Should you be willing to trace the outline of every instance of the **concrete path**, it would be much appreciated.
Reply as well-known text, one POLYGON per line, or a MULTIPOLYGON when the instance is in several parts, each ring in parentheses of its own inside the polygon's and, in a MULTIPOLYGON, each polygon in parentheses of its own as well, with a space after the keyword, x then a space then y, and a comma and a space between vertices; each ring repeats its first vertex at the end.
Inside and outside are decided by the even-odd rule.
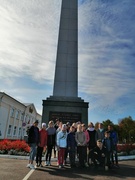
POLYGON ((102 170, 94 170, 91 168, 80 168, 70 169, 69 165, 62 169, 58 169, 55 159, 54 161, 53 159, 52 166, 45 167, 41 168, 38 168, 34 170, 29 170, 31 169, 25 167, 27 166, 28 160, 20 159, 6 158, 0 157, 0 180, 9 180, 7 179, 14 180, 28 180, 26 179, 33 180, 44 180, 42 179, 49 180, 67 180, 71 179, 71 180, 75 179, 80 180, 126 180, 135 180, 135 160, 132 160, 120 161, 120 167, 118 170, 117 168, 110 170, 106 172, 102 170))

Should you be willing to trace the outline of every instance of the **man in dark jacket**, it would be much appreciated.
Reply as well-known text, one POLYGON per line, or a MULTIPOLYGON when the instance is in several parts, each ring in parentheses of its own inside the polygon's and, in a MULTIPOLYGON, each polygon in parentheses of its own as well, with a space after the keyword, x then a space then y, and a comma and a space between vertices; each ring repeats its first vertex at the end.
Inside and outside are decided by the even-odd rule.
POLYGON ((36 149, 39 142, 39 128, 37 127, 38 125, 38 121, 37 119, 29 129, 28 134, 28 143, 30 147, 30 150, 29 163, 27 166, 29 168, 33 169, 35 168, 33 164, 34 159, 36 155, 36 149))
POLYGON ((105 165, 106 159, 106 147, 104 147, 101 139, 100 139, 98 140, 97 141, 97 146, 93 149, 92 150, 90 154, 90 157, 95 166, 95 168, 101 167, 105 167, 106 163, 105 165))

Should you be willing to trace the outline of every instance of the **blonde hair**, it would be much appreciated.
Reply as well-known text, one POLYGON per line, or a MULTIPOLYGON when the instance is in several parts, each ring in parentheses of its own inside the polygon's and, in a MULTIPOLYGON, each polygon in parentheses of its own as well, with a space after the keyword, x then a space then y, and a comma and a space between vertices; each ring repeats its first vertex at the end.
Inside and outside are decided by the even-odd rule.
POLYGON ((75 126, 73 127, 77 128, 77 124, 75 123, 73 123, 72 126, 75 126))
POLYGON ((77 132, 82 132, 82 125, 80 124, 78 124, 77 128, 77 132))
POLYGON ((53 126, 54 122, 52 121, 53 120, 49 121, 48 125, 49 127, 52 123, 53 126))

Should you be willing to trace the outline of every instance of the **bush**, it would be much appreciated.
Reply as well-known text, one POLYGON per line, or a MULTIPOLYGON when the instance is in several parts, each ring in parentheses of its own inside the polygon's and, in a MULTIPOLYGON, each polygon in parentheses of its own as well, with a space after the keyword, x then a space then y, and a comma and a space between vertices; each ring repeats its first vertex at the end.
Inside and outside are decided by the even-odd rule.
POLYGON ((17 140, 13 141, 9 140, 3 140, 1 141, 0 142, 0 154, 6 154, 19 155, 21 151, 22 152, 28 153, 30 152, 30 148, 26 142, 25 141, 17 140))
POLYGON ((132 154, 130 152, 132 152, 132 153, 135 152, 135 144, 119 144, 117 146, 118 153, 124 152, 123 153, 127 153, 127 155, 132 154), (133 152, 132 152, 133 151, 133 152))

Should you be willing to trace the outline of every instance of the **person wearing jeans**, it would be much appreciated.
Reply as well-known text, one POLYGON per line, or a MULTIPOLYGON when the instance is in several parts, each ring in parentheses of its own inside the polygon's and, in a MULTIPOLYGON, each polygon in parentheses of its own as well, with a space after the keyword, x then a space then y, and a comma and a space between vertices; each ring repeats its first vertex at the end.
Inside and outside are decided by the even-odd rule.
POLYGON ((30 147, 30 151, 29 162, 27 166, 29 168, 33 169, 35 168, 33 164, 34 159, 36 155, 37 146, 39 142, 39 128, 37 127, 38 125, 38 120, 36 120, 30 128, 28 132, 28 143, 30 147))

